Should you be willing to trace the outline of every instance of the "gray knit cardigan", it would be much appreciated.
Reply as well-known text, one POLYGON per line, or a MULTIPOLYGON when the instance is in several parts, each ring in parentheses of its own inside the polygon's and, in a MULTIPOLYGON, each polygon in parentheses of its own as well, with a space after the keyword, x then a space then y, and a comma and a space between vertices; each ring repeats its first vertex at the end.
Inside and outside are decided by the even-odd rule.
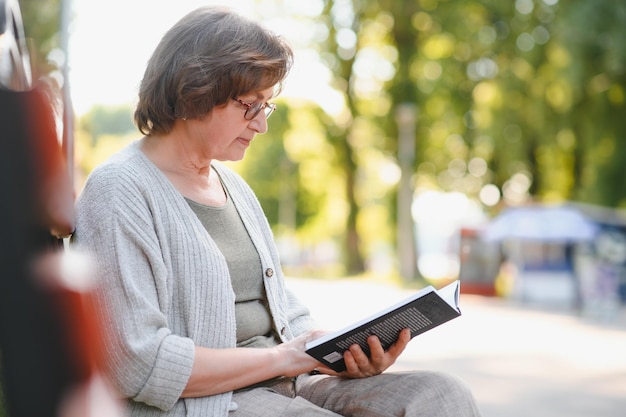
MULTIPOLYGON (((101 278, 98 293, 104 301, 102 314, 107 314, 112 323, 106 345, 107 371, 114 385, 128 401, 129 416, 188 416, 192 417, 227 416, 232 393, 189 399, 179 398, 190 376, 194 355, 194 345, 216 348, 236 347, 234 295, 226 262, 215 243, 182 196, 162 173, 139 149, 138 142, 134 142, 91 173, 77 201, 77 224, 73 242, 74 246, 89 253, 94 260, 101 278)), ((288 340, 314 326, 308 311, 286 290, 277 250, 266 218, 255 195, 243 179, 222 164, 214 164, 260 256, 269 305, 275 326, 283 340, 288 340)))

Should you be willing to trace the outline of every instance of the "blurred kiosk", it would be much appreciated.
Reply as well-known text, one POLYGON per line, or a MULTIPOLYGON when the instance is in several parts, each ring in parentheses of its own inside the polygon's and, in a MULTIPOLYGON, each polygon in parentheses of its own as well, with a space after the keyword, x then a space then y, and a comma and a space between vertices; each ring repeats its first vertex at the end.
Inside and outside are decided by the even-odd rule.
POLYGON ((486 242, 481 238, 480 233, 477 229, 465 228, 460 229, 460 253, 459 258, 460 262, 459 275, 462 293, 490 296, 502 295, 502 289, 498 289, 496 281, 500 271, 500 266, 503 260, 498 243, 490 242, 486 242))
POLYGON ((487 225, 482 236, 488 242, 500 242, 507 263, 515 267, 515 275, 512 283, 511 296, 523 302, 540 304, 558 307, 572 307, 580 304, 580 282, 575 263, 575 252, 580 245, 593 241, 598 231, 598 226, 574 207, 566 205, 530 205, 506 208, 487 225))

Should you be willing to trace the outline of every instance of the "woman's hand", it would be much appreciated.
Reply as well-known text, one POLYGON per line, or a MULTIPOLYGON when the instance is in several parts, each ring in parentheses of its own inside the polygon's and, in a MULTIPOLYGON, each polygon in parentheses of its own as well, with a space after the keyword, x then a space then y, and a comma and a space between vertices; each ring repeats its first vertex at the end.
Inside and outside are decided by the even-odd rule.
POLYGON ((305 346, 307 342, 323 336, 326 332, 319 330, 313 330, 299 336, 289 341, 280 344, 273 348, 276 352, 277 359, 281 364, 283 369, 281 374, 288 377, 295 376, 309 372, 321 365, 317 360, 305 352, 306 348, 305 346))
POLYGON ((348 378, 361 378, 368 377, 382 373, 391 366, 405 349, 411 338, 410 333, 410 329, 404 329, 400 333, 398 338, 395 343, 391 345, 387 351, 384 350, 377 336, 371 335, 367 340, 370 351, 370 358, 365 354, 358 344, 352 345, 344 354, 344 359, 346 366, 346 370, 340 373, 338 373, 326 367, 322 367, 316 368, 320 373, 348 378))
POLYGON ((305 351, 306 341, 312 340, 323 335, 324 331, 311 331, 294 339, 270 348, 244 348, 212 349, 196 346, 195 358, 191 375, 183 393, 182 397, 195 397, 218 394, 249 386, 256 383, 280 376, 292 377, 309 372, 322 365, 305 351))

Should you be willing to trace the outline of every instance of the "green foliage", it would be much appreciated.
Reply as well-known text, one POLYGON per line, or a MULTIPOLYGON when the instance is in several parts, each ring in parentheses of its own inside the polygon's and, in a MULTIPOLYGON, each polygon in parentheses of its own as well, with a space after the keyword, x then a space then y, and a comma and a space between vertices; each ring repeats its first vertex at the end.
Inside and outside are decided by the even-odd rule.
MULTIPOLYGON (((336 164, 355 197, 346 218, 365 218, 364 212, 371 203, 367 196, 371 191, 370 176, 361 174, 372 169, 372 159, 362 155, 377 153, 393 160, 397 152, 397 129, 392 109, 404 102, 416 103, 418 110, 418 121, 415 142, 417 151, 415 187, 459 191, 479 200, 483 186, 494 184, 502 190, 505 204, 519 204, 534 200, 552 201, 577 200, 613 207, 626 205, 626 189, 621 185, 626 174, 626 124, 622 123, 626 92, 626 3, 607 0, 597 1, 520 0, 513 2, 490 0, 420 0, 405 2, 390 0, 333 1, 327 0, 320 21, 327 29, 327 38, 315 45, 334 76, 333 86, 345 96, 346 112, 339 115, 322 115, 328 142, 333 146, 336 164), (339 40, 346 31, 354 32, 357 40, 353 50, 347 50, 339 40), (385 78, 385 64, 393 67, 393 76, 385 78)), ((359 235, 366 236, 371 221, 357 222, 359 235)), ((386 231, 393 230, 395 218, 383 224, 386 231)), ((393 195, 386 193, 386 208, 392 207, 393 195)))
POLYGON ((25 34, 29 41, 29 52, 31 56, 32 63, 36 78, 42 75, 46 75, 56 68, 55 64, 48 61, 48 54, 54 49, 60 47, 60 39, 59 35, 60 25, 60 16, 61 0, 47 0, 43 2, 36 0, 19 0, 25 34))
POLYGON ((624 203, 624 192, 616 180, 624 175, 624 124, 619 122, 624 106, 626 50, 622 41, 625 35, 626 5, 610 1, 590 2, 580 1, 568 2, 521 0, 516 2, 441 0, 421 0, 416 2, 379 2, 378 14, 391 13, 394 19, 390 40, 397 50, 396 72, 387 89, 393 103, 412 101, 418 104, 419 118, 416 142, 418 153, 418 186, 435 186, 444 190, 461 191, 477 198, 482 186, 491 182, 499 185, 514 204, 529 198, 551 200, 578 199, 593 203, 614 206, 624 203), (469 172, 470 162, 478 159, 487 163, 490 169, 477 178, 469 172), (511 180, 520 174, 528 179, 529 186, 515 197, 511 180))
POLYGON ((291 107, 281 104, 270 120, 268 133, 257 137, 243 160, 232 165, 246 180, 257 195, 272 227, 280 233, 292 234, 306 229, 309 238, 333 235, 337 233, 324 219, 325 197, 329 190, 328 184, 332 182, 332 174, 327 170, 333 160, 328 160, 328 152, 323 146, 317 147, 311 145, 324 142, 323 133, 316 119, 307 116, 315 109, 311 107, 291 107))
POLYGON ((129 105, 111 106, 96 105, 91 110, 77 119, 74 134, 75 177, 76 187, 80 190, 87 176, 95 167, 103 162, 110 156, 138 138, 138 133, 132 121, 132 110, 129 105))
MULTIPOLYGON (((281 204, 286 204, 283 200, 285 195, 294 195, 297 181, 294 177, 293 163, 287 158, 282 139, 288 127, 287 121, 289 110, 281 105, 280 110, 275 112, 268 121, 268 133, 256 137, 242 162, 235 163, 235 167, 256 193, 269 221, 275 228, 280 226, 281 220, 280 216, 281 204)), ((284 225, 294 228, 296 225, 284 225)))
MULTIPOLYGON (((414 187, 459 191, 479 200, 484 185, 494 184, 502 191, 507 205, 533 201, 577 200, 611 207, 626 206, 626 189, 621 185, 626 174, 626 126, 623 122, 626 94, 626 3, 609 0, 519 0, 515 1, 485 0, 322 0, 320 17, 292 16, 309 21, 310 44, 304 46, 316 50, 331 72, 330 82, 343 106, 338 112, 323 112, 319 107, 286 101, 270 120, 270 132, 257 138, 243 161, 235 165, 255 189, 275 231, 293 233, 311 245, 328 237, 342 243, 345 263, 356 271, 382 241, 393 246, 395 227, 395 182, 383 179, 383 172, 392 172, 399 164, 395 108, 406 101, 417 106, 416 151, 414 187)), ((93 144, 87 144, 89 165, 126 140, 114 141, 133 129, 129 109, 94 109, 81 123, 81 131, 91 132, 93 144)), ((294 3, 282 2, 285 8, 294 3)))
POLYGON ((571 108, 564 118, 575 133, 577 150, 577 187, 575 196, 584 201, 611 207, 626 207, 626 191, 622 186, 626 171, 626 127, 622 121, 625 110, 626 76, 626 47, 622 41, 626 36, 626 3, 603 0, 592 4, 582 1, 572 1, 562 5, 562 20, 555 28, 571 64, 560 68, 560 76, 567 80, 571 86, 571 108))
POLYGON ((132 117, 133 110, 130 105, 112 106, 95 105, 86 114, 82 116, 79 122, 79 128, 91 133, 94 143, 100 135, 122 135, 137 131, 134 125, 132 117))

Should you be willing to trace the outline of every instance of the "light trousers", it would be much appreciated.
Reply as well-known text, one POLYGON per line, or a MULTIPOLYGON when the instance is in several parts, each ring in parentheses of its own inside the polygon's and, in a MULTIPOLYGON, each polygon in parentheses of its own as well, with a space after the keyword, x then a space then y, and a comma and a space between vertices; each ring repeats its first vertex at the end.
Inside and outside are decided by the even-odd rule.
POLYGON ((464 382, 453 376, 443 373, 427 371, 413 371, 398 373, 386 373, 368 378, 358 379, 345 379, 320 375, 313 376, 303 375, 293 379, 285 378, 272 385, 236 392, 232 398, 237 405, 237 409, 229 413, 229 417, 312 417, 321 416, 370 417, 476 417, 481 416, 472 394, 464 382))

